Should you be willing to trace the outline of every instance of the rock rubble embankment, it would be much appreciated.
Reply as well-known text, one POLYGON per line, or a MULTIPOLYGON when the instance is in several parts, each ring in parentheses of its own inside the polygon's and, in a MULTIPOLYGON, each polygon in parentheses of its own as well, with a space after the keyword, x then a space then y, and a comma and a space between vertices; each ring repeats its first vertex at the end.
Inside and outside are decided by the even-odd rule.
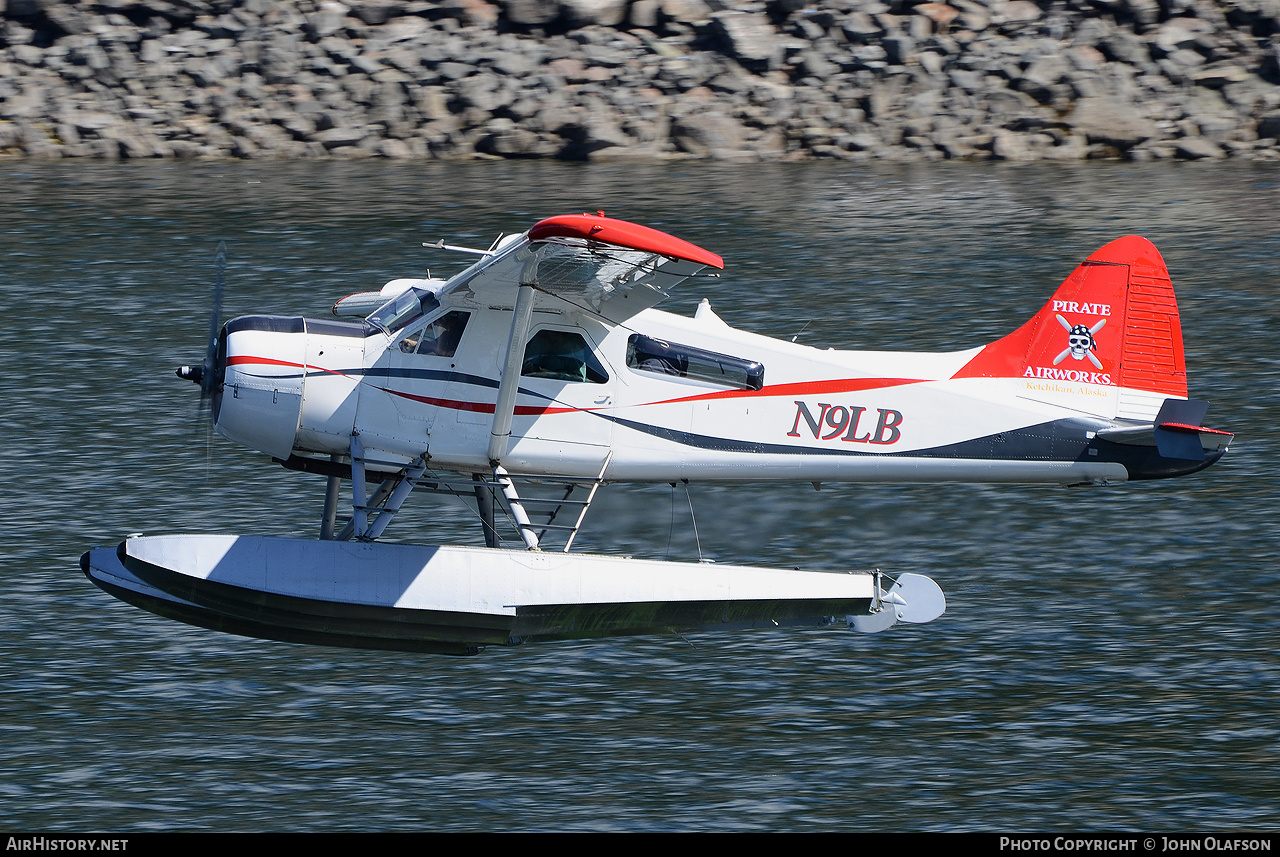
POLYGON ((907 160, 950 159, 1035 160, 1205 158, 1280 160, 1280 0, 851 0, 739 2, 720 0, 103 0, 0 0, 0 158, 300 158, 315 157, 797 160, 811 158, 907 160))

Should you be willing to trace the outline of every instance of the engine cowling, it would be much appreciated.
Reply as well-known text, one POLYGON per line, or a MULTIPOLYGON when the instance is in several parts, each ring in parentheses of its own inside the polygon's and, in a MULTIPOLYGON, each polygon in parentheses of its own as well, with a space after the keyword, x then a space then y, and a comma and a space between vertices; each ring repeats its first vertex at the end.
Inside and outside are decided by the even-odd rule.
POLYGON ((306 373, 306 325, 301 317, 269 316, 243 316, 226 323, 223 335, 226 342, 221 396, 213 415, 216 430, 229 439, 281 459, 287 459, 294 448, 302 406, 306 373))

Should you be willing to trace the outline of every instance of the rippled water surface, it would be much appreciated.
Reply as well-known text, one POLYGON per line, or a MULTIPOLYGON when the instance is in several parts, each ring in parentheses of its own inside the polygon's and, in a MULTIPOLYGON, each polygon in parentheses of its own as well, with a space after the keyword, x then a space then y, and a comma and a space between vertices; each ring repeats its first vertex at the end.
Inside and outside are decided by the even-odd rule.
MULTIPOLYGON (((459 165, 57 164, 0 164, 0 476, 5 487, 0 556, 0 826, 54 831, 251 830, 1235 830, 1280 828, 1280 537, 1276 530, 1280 169, 1226 164, 917 167, 479 164, 459 165), (164 620, 107 597, 78 572, 79 553, 137 530, 315 535, 323 480, 286 471, 207 432, 194 391, 172 369, 201 355, 217 241, 229 243, 226 310, 324 314, 335 297, 398 277, 456 270, 458 258, 427 254, 422 240, 481 245, 553 213, 596 209, 674 232, 727 258, 726 276, 689 284, 663 308, 688 313, 704 295, 735 326, 834 347, 949 350, 981 344, 1020 325, 1084 256, 1121 234, 1144 233, 1163 250, 1179 294, 1192 395, 1211 401, 1209 421, 1239 436, 1221 464, 1187 479, 1095 489, 958 486, 690 486, 698 538, 683 489, 613 486, 603 491, 579 546, 588 550, 798 566, 926 572, 948 592, 949 612, 935 623, 874 636, 796 631, 637 638, 499 649, 468 659, 309 647, 226 636, 164 620)), ((395 522, 394 537, 481 542, 470 511, 448 500, 422 496, 395 522)))

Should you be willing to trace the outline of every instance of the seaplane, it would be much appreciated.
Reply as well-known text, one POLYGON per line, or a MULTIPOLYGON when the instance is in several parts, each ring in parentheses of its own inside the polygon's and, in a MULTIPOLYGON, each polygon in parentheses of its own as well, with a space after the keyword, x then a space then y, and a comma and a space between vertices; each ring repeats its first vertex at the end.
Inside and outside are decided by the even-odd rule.
POLYGON ((250 314, 219 323, 220 272, 204 361, 178 370, 207 399, 215 431, 291 469, 327 480, 317 540, 222 534, 135 535, 84 554, 80 565, 93 584, 135 606, 201 627, 279 641, 409 651, 473 654, 487 647, 537 641, 786 625, 881 631, 900 623, 928 623, 946 611, 941 587, 925 575, 850 569, 790 569, 589 554, 570 550, 598 491, 611 483, 749 482, 872 483, 993 482, 1099 486, 1197 473, 1222 457, 1234 435, 1202 425, 1208 403, 1188 398, 1180 319, 1169 272, 1154 244, 1138 236, 1121 237, 1084 259, 1029 322, 995 342, 943 354, 824 349, 734 329, 701 300, 691 318, 653 308, 682 282, 719 274, 722 257, 664 232, 597 213, 552 216, 483 249, 426 244, 479 257, 455 276, 399 279, 337 301, 331 318, 250 314), (484 544, 411 545, 382 538, 414 490, 465 496, 484 535, 484 544))

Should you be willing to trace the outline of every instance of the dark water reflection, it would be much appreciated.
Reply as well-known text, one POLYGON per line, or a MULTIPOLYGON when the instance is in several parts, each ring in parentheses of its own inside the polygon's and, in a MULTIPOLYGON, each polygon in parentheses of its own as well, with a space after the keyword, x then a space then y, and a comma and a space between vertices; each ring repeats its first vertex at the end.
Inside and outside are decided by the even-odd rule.
MULTIPOLYGON (((839 166, 302 165, 8 165, 0 168, 0 429, 5 496, 0 573, 0 822, 42 830, 527 829, 1274 829, 1280 822, 1280 642, 1276 459, 1280 170, 1256 165, 1071 165, 854 168, 839 166), (457 260, 426 255, 421 240, 482 244, 554 212, 596 209, 670 230, 726 257, 726 276, 692 284, 664 308, 687 313, 705 295, 730 323, 823 346, 953 350, 985 342, 1020 325, 1081 258, 1116 236, 1141 232, 1162 248, 1180 297, 1192 393, 1213 402, 1209 419, 1240 436, 1224 462, 1195 478, 1101 490, 959 486, 690 486, 700 539, 694 538, 684 489, 612 486, 593 510, 583 549, 821 567, 925 571, 944 585, 951 608, 936 624, 875 637, 789 632, 633 639, 497 650, 470 660, 300 647, 213 634, 152 617, 96 591, 77 571, 79 552, 132 531, 233 531, 312 536, 323 487, 209 435, 172 367, 199 356, 217 240, 230 244, 226 310, 323 313, 337 296, 457 260)), ((424 497, 396 523, 400 538, 478 541, 469 510, 424 497)))

